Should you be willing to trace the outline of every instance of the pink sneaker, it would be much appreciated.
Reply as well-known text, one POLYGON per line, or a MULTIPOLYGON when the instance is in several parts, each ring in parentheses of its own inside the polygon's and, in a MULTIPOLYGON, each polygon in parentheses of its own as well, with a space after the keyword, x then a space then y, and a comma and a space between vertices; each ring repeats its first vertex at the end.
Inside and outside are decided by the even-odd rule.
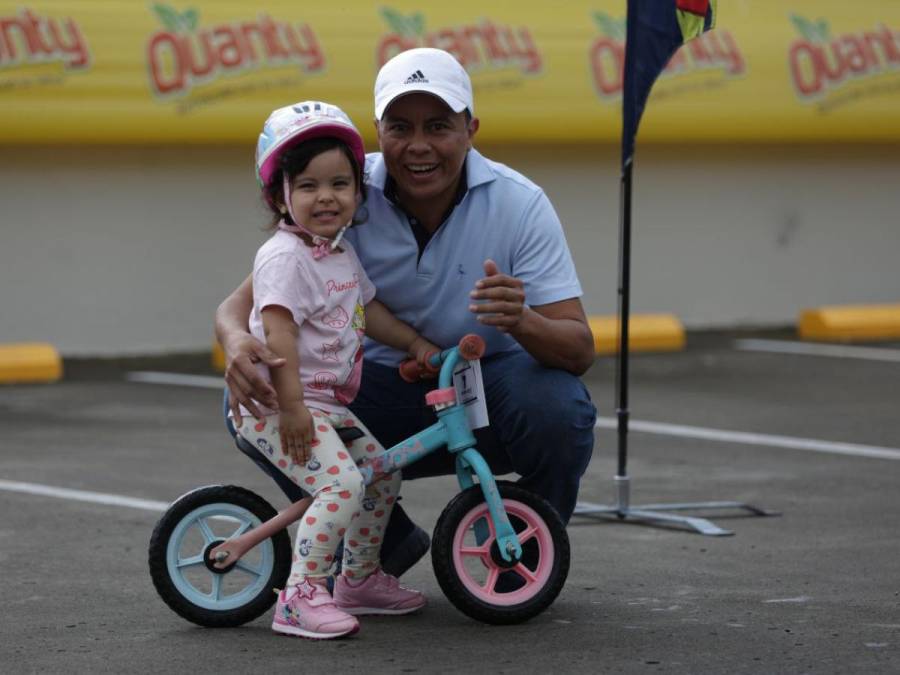
POLYGON ((423 593, 402 587, 396 577, 389 575, 380 569, 356 584, 343 575, 339 576, 335 584, 334 593, 334 602, 339 609, 353 615, 398 615, 407 614, 420 609, 427 604, 423 593))
POLYGON ((336 607, 333 600, 325 588, 305 580, 299 584, 282 590, 279 594, 272 625, 272 630, 277 633, 315 639, 328 639, 356 633, 359 629, 359 624, 356 618, 336 607))

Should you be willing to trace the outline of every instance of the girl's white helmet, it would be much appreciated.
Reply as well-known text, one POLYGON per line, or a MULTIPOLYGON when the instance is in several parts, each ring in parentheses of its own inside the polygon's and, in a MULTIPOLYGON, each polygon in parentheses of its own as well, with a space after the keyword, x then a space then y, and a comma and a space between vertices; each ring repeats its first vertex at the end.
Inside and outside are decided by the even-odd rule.
POLYGON ((365 164, 365 151, 362 137, 348 116, 338 107, 324 102, 316 101, 305 101, 278 109, 271 113, 264 126, 259 138, 256 151, 256 171, 259 184, 268 198, 268 187, 279 168, 279 158, 288 149, 313 138, 326 137, 336 138, 347 144, 356 160, 361 171, 365 164))

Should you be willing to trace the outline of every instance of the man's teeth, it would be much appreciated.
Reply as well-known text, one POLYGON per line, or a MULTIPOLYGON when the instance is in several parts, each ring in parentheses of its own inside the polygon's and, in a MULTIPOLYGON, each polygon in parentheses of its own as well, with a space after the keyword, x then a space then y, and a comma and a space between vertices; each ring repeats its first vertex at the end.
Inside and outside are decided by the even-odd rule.
POLYGON ((422 173, 430 171, 434 169, 438 165, 432 164, 426 165, 408 165, 409 170, 415 173, 422 173))

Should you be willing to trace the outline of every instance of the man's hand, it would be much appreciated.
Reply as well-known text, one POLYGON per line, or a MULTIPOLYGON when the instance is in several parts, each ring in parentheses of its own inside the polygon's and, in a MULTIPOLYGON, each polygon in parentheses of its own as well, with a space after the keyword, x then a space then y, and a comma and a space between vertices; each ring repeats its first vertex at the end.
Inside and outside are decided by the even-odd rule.
POLYGON ((302 465, 306 464, 310 458, 311 444, 314 437, 314 424, 312 416, 308 409, 303 403, 299 401, 286 407, 279 413, 279 432, 283 454, 289 455, 295 464, 302 465))
POLYGON ((285 359, 278 356, 248 332, 236 337, 223 346, 226 362, 225 379, 229 392, 229 406, 233 415, 235 425, 239 427, 242 421, 240 410, 241 403, 256 419, 262 419, 262 414, 254 401, 258 401, 273 410, 278 410, 278 402, 275 390, 259 373, 255 364, 262 362, 271 368, 284 366, 285 359))
POLYGON ((485 277, 476 282, 474 290, 470 293, 470 297, 478 302, 469 305, 469 310, 476 314, 478 321, 483 324, 493 326, 503 333, 513 332, 520 324, 526 311, 524 285, 522 281, 514 277, 500 273, 498 266, 493 260, 489 259, 484 262, 485 277))

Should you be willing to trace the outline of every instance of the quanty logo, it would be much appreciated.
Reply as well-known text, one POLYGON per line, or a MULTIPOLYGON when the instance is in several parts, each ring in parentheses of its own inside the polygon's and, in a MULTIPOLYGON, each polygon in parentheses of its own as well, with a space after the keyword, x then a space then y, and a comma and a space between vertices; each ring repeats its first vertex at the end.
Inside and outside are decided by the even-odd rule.
POLYGON ((538 74, 542 68, 542 56, 527 28, 497 24, 486 18, 475 24, 443 27, 433 31, 426 31, 424 14, 418 13, 404 15, 395 10, 384 7, 379 12, 391 31, 379 41, 376 47, 376 61, 379 67, 398 54, 409 49, 420 47, 432 47, 447 50, 471 73, 481 69, 518 68, 523 74, 538 74))
POLYGON ((181 12, 169 6, 157 3, 150 7, 165 28, 152 34, 146 47, 152 88, 158 95, 184 95, 200 84, 210 82, 224 75, 241 73, 262 66, 281 66, 295 63, 306 73, 321 71, 325 64, 325 57, 313 29, 308 25, 276 21, 264 13, 251 21, 239 21, 200 27, 198 10, 191 9, 181 12))
MULTIPOLYGON (((680 74, 710 70, 719 70, 729 77, 743 75, 746 71, 746 61, 731 33, 726 30, 718 29, 706 32, 679 48, 671 58, 661 75, 661 79, 680 74)), ((626 22, 624 18, 618 19, 598 10, 591 15, 602 35, 591 44, 589 56, 595 89, 602 98, 621 96, 624 80, 626 22)))
POLYGON ((789 60, 792 83, 799 96, 804 99, 815 99, 849 81, 897 69, 900 65, 900 32, 894 31, 882 24, 871 30, 832 36, 829 24, 824 18, 813 21, 792 13, 790 19, 800 36, 789 47, 789 60))
POLYGON ((60 61, 66 69, 83 69, 90 65, 90 53, 82 32, 76 21, 71 18, 60 20, 41 16, 26 8, 19 11, 17 16, 0 17, 0 68, 21 65, 29 65, 60 61))

